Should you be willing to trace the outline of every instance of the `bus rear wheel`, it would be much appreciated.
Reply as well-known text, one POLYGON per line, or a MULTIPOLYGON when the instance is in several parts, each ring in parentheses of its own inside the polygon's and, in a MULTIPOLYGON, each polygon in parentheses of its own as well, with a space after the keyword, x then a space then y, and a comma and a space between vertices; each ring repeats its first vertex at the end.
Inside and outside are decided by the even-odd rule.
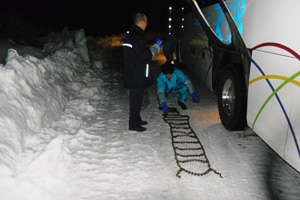
POLYGON ((246 120, 246 92, 245 85, 243 80, 235 67, 236 66, 228 65, 223 71, 218 82, 217 98, 218 102, 218 106, 220 118, 223 125, 227 130, 242 130, 245 128, 246 120))

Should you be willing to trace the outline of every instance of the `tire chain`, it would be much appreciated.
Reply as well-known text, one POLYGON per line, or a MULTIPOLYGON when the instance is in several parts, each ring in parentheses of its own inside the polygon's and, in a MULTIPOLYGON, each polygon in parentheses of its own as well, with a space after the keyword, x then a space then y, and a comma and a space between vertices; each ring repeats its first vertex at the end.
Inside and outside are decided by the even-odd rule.
POLYGON ((169 124, 171 132, 172 138, 172 145, 174 152, 176 162, 179 169, 176 175, 179 178, 181 178, 180 173, 183 171, 189 174, 197 176, 202 176, 206 175, 210 172, 213 172, 223 178, 221 173, 217 172, 215 169, 211 168, 209 161, 206 154, 203 146, 195 133, 191 127, 189 121, 189 116, 185 115, 180 115, 176 108, 170 108, 169 114, 163 115, 163 121, 169 124), (181 166, 181 163, 188 163, 190 162, 198 162, 202 163, 207 164, 207 170, 201 173, 188 170, 181 166), (203 153, 198 154, 190 153, 194 151, 200 151, 203 153), (181 144, 189 145, 188 147, 177 147, 181 144), (178 153, 178 151, 185 151, 188 153, 178 153), (196 145, 200 147, 189 147, 191 145, 196 145), (180 157, 181 159, 177 158, 180 157))

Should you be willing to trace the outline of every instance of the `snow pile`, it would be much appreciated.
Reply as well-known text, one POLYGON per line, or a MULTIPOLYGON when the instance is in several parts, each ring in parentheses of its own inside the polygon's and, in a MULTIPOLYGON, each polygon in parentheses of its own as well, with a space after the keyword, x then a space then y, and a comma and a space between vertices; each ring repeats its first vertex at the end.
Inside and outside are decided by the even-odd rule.
MULTIPOLYGON (((21 155, 23 150, 28 148, 28 143, 27 139, 37 137, 36 139, 40 144, 31 148, 43 148, 57 135, 54 131, 50 139, 48 133, 45 138, 35 135, 44 127, 49 127, 56 118, 61 114, 65 107, 71 91, 79 88, 80 81, 74 84, 74 80, 79 80, 80 76, 88 67, 88 52, 85 44, 86 40, 83 30, 76 32, 73 38, 68 35, 68 39, 66 43, 59 43, 57 48, 54 43, 50 43, 44 47, 49 52, 53 54, 43 59, 39 59, 35 57, 28 55, 24 57, 20 56, 16 50, 12 49, 8 50, 7 60, 6 64, 0 66, 0 142, 0 175, 16 175, 20 169, 18 169, 18 165, 21 161, 21 155), (67 49, 72 47, 72 52, 67 49)), ((51 141, 54 143, 47 147, 59 146, 60 141, 51 141)), ((33 173, 36 166, 32 163, 30 169, 33 173)), ((60 154, 59 149, 56 149, 56 155, 60 154)))
POLYGON ((86 46, 86 39, 84 30, 82 29, 79 31, 69 31, 67 27, 66 26, 61 33, 52 33, 47 36, 46 41, 47 42, 44 46, 46 52, 54 52, 60 49, 66 49, 74 53, 82 58, 84 62, 89 62, 89 59, 88 50, 86 46))
POLYGON ((1 47, 0 50, 0 62, 1 64, 5 64, 8 51, 8 49, 12 48, 13 49, 17 49, 19 55, 23 56, 24 58, 30 51, 30 55, 31 55, 37 58, 42 59, 46 57, 47 56, 46 53, 39 49, 31 46, 28 46, 17 44, 13 41, 9 40, 0 40, 1 47))

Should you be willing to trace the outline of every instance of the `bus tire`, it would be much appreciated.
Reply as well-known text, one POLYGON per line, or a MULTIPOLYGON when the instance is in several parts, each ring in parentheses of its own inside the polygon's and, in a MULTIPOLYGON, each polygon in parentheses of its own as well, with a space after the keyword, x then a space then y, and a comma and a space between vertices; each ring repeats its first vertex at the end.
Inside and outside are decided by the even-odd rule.
POLYGON ((218 104, 218 108, 221 121, 224 127, 228 130, 242 130, 245 128, 246 120, 246 90, 242 74, 240 76, 236 68, 232 65, 228 65, 223 71, 218 82, 217 98, 218 104))

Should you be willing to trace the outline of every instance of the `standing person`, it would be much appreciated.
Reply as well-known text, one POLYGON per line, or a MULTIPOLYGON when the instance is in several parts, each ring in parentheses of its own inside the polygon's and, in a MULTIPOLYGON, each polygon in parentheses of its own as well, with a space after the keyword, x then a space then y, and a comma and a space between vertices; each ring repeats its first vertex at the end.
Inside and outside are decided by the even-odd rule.
POLYGON ((160 48, 162 43, 162 39, 157 39, 155 44, 154 44, 149 48, 146 40, 144 32, 147 26, 148 22, 147 16, 142 13, 137 13, 133 18, 133 24, 130 29, 130 32, 126 36, 123 43, 124 57, 124 86, 130 90, 130 100, 129 123, 129 130, 141 132, 146 131, 146 128, 141 125, 147 125, 147 122, 142 120, 140 114, 141 109, 143 101, 145 89, 149 87, 154 84, 153 78, 149 70, 149 64, 152 59, 160 52, 160 48))
POLYGON ((178 41, 176 37, 176 31, 174 28, 171 34, 170 34, 166 40, 163 45, 163 51, 165 56, 167 60, 167 62, 172 63, 172 62, 174 59, 174 55, 173 55, 176 49, 176 46, 178 41))
POLYGON ((167 100, 173 92, 174 93, 180 93, 179 97, 178 98, 178 105, 184 110, 188 109, 184 103, 186 100, 188 95, 188 91, 190 92, 192 99, 193 102, 198 103, 201 99, 195 94, 194 89, 190 79, 180 70, 174 67, 174 65, 168 62, 166 62, 162 67, 162 71, 159 75, 157 79, 157 93, 159 101, 160 104, 159 109, 163 110, 164 114, 166 114, 169 112, 169 108, 167 104, 167 100))

